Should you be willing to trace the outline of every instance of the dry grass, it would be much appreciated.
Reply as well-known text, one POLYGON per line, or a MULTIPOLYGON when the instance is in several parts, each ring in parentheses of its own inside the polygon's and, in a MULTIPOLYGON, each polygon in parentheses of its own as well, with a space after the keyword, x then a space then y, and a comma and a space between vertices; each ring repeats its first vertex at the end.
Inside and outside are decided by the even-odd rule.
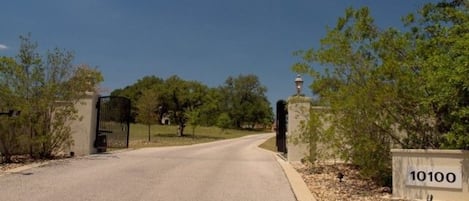
POLYGON ((259 147, 270 151, 277 152, 276 142, 276 138, 275 136, 270 138, 260 145, 259 146, 259 147))

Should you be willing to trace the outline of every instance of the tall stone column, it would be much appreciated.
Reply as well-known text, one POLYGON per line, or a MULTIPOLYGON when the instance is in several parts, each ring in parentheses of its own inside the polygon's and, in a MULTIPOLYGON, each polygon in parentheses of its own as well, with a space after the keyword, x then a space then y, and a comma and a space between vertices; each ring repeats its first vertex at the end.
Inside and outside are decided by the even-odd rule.
POLYGON ((88 92, 86 97, 84 98, 77 104, 75 106, 78 111, 78 115, 83 119, 74 121, 71 124, 72 137, 75 143, 70 147, 69 151, 78 156, 92 154, 98 152, 94 146, 94 142, 96 137, 96 132, 97 112, 96 105, 100 94, 93 92, 88 92))
POLYGON ((287 157, 288 161, 292 162, 299 161, 307 156, 309 151, 307 143, 301 141, 300 136, 302 133, 306 132, 306 126, 308 123, 310 115, 310 111, 312 103, 312 98, 299 95, 295 95, 288 98, 287 102, 288 108, 288 115, 287 138, 287 157))

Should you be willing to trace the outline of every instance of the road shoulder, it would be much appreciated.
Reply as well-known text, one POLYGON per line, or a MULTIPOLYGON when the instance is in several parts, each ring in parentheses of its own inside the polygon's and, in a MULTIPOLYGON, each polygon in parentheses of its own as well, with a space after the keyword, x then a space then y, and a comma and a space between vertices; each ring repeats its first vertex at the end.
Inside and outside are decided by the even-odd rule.
POLYGON ((308 188, 306 184, 298 172, 292 167, 290 163, 286 161, 276 154, 274 154, 278 162, 282 168, 290 183, 290 185, 298 201, 316 201, 316 200, 308 188))

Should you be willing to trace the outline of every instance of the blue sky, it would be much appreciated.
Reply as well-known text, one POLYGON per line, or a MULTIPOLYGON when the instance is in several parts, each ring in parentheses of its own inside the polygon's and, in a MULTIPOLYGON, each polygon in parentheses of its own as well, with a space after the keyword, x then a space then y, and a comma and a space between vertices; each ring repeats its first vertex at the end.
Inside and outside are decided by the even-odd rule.
MULTIPOLYGON (((273 106, 278 99, 284 99, 295 92, 293 81, 296 75, 291 70, 291 66, 300 59, 291 55, 294 51, 319 46, 319 40, 326 35, 326 26, 333 26, 339 16, 343 15, 345 8, 368 6, 378 25, 383 28, 391 26, 396 27, 401 26, 400 20, 402 16, 419 8, 426 1, 421 0, 286 0, 105 0, 15 0, 0 2, 0 56, 14 56, 18 53, 19 35, 31 33, 33 41, 38 41, 40 52, 57 47, 75 52, 75 64, 85 63, 98 68, 103 74, 105 80, 100 87, 105 90, 104 95, 115 89, 130 85, 146 75, 153 75, 164 78, 175 75, 187 80, 197 80, 211 87, 219 86, 230 76, 255 74, 268 89, 267 95, 273 106)), ((311 78, 304 77, 306 86, 311 83, 311 78)))

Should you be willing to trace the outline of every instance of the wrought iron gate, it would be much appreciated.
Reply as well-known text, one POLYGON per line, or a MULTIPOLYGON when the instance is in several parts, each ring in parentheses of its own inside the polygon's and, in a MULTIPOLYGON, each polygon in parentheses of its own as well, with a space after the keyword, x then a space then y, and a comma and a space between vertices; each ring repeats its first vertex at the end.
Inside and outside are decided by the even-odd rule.
POLYGON ((283 100, 278 100, 276 106, 276 141, 277 151, 280 152, 287 153, 286 139, 287 125, 287 118, 288 112, 286 106, 286 102, 283 100))
POLYGON ((95 147, 98 148, 98 152, 105 152, 107 148, 128 148, 129 142, 129 133, 130 129, 129 125, 131 105, 130 100, 124 97, 112 96, 105 96, 103 97, 99 97, 97 104, 97 115, 96 136, 95 147))

